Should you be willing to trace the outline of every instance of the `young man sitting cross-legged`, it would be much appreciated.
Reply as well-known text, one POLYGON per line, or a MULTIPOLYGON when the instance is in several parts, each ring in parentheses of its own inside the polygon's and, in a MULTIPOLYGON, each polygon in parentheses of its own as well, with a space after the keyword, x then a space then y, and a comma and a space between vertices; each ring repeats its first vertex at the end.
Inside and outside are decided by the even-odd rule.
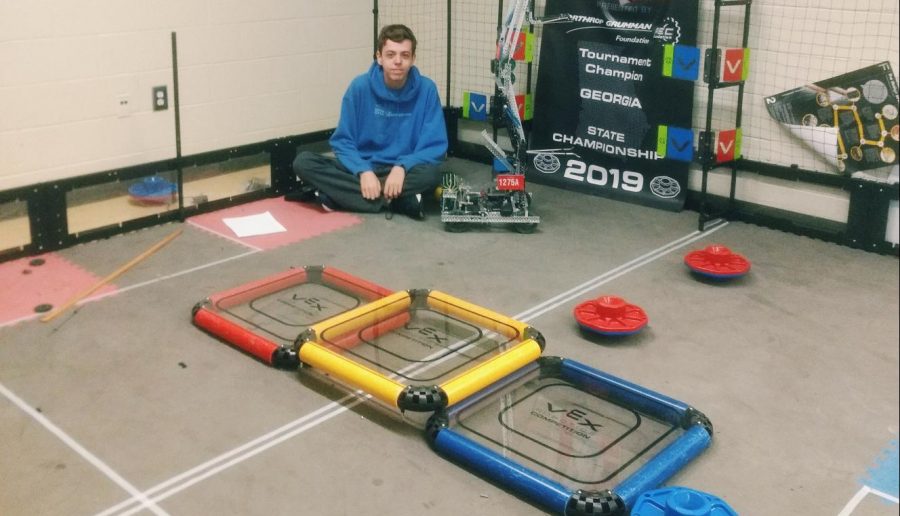
POLYGON ((435 83, 421 74, 415 66, 416 37, 405 25, 388 25, 380 31, 375 61, 368 72, 355 78, 344 94, 338 126, 329 141, 336 159, 309 152, 300 152, 293 164, 294 171, 324 209, 376 213, 387 207, 391 213, 402 213, 418 220, 425 219, 422 205, 423 193, 431 194, 440 182, 439 166, 446 154, 448 143, 442 108, 435 83))

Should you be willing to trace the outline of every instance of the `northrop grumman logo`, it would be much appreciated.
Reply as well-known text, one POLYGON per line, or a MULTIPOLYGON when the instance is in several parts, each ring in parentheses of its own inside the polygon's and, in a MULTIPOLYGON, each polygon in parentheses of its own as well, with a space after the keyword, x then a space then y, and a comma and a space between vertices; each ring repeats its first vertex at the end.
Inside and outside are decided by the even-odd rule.
POLYGON ((577 408, 573 408, 562 406, 558 406, 548 402, 545 410, 537 409, 531 410, 531 415, 549 423, 553 424, 563 430, 586 439, 592 438, 600 429, 603 425, 591 419, 592 415, 584 410, 577 408))
POLYGON ((681 34, 681 30, 678 21, 671 17, 667 17, 660 26, 656 27, 653 32, 653 38, 663 43, 677 44, 680 40, 681 34))

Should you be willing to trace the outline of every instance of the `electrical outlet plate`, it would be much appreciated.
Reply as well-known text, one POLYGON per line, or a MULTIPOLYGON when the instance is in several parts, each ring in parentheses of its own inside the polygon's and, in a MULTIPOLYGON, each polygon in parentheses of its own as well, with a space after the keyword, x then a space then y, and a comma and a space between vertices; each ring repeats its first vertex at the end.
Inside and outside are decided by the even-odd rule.
POLYGON ((131 102, 130 95, 126 93, 116 95, 116 102, 117 116, 121 118, 129 116, 132 112, 132 106, 131 102))
POLYGON ((163 85, 164 86, 159 86, 153 87, 152 91, 153 99, 152 97, 153 107, 153 111, 159 111, 168 109, 168 101, 167 86, 163 85))

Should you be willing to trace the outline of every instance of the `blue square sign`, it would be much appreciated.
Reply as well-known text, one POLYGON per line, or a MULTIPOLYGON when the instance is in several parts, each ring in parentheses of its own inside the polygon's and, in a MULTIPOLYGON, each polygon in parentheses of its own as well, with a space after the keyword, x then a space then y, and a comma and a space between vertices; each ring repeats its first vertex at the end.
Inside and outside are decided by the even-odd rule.
POLYGON ((463 99, 463 117, 468 119, 482 121, 487 120, 488 106, 488 97, 485 95, 473 92, 464 92, 463 99))
POLYGON ((699 75, 700 55, 700 48, 682 45, 674 45, 674 53, 672 67, 672 77, 680 79, 693 81, 698 79, 699 75))
POLYGON ((693 131, 689 129, 669 126, 667 129, 666 152, 666 158, 681 161, 689 162, 693 160, 693 131))

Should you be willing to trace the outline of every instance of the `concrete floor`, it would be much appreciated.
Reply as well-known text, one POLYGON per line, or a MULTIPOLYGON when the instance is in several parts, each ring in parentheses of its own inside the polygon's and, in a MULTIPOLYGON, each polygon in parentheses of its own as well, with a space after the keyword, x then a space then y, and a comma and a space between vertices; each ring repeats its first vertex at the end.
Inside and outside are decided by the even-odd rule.
MULTIPOLYGON (((696 234, 696 212, 665 212, 534 185, 535 210, 544 219, 535 234, 521 235, 500 226, 457 234, 445 233, 434 209, 426 222, 363 214, 364 223, 271 251, 248 254, 246 248, 188 225, 179 239, 117 280, 120 288, 143 284, 81 307, 47 324, 35 320, 0 329, 0 515, 162 514, 185 515, 365 514, 502 515, 540 514, 533 506, 433 454, 417 429, 370 405, 349 402, 341 391, 290 372, 273 369, 225 345, 191 325, 191 307, 205 296, 296 266, 324 263, 392 289, 433 288, 530 323, 547 338, 545 354, 571 358, 693 405, 711 418, 716 430, 711 448, 669 482, 714 494, 745 515, 898 515, 898 504, 871 494, 855 503, 868 469, 898 435, 898 260, 741 223, 730 223, 696 234), (616 294, 646 309, 650 325, 638 335, 616 340, 586 339, 571 316, 574 305, 603 294, 616 294), (747 277, 723 284, 697 280, 682 263, 684 254, 719 242, 750 258, 754 268, 747 277)), ((168 225, 74 247, 60 253, 101 277, 174 230, 168 225)), ((448 165, 475 184, 489 180, 487 167, 454 160, 448 165)))

